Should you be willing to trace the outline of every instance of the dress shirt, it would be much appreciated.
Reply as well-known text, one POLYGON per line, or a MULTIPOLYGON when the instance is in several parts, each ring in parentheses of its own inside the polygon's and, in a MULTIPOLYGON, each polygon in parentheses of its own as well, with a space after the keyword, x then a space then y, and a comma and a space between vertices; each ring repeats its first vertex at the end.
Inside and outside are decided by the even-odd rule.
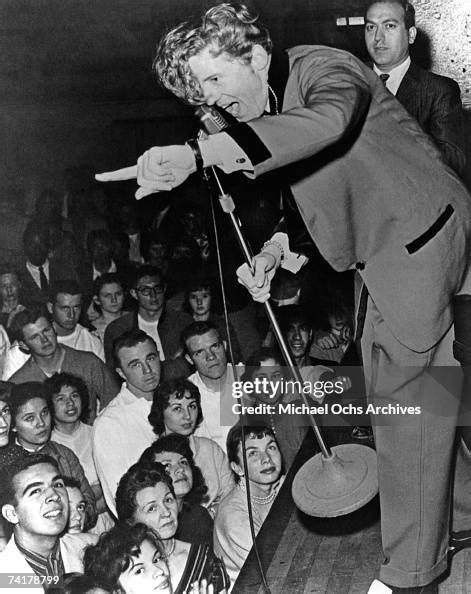
POLYGON ((234 380, 231 366, 228 365, 226 376, 223 381, 223 390, 214 391, 207 387, 198 371, 188 377, 188 380, 197 386, 200 392, 201 398, 201 406, 203 414, 203 420, 200 426, 195 430, 195 435, 205 437, 214 440, 226 453, 226 443, 227 435, 230 429, 239 419, 238 415, 232 411, 232 407, 236 402, 232 395, 232 385, 234 380))
MULTIPOLYGON (((386 88, 395 96, 403 79, 411 63, 410 55, 405 61, 388 72, 389 76, 385 84, 386 88)), ((378 76, 384 74, 374 63, 373 69, 378 76)))
POLYGON ((136 462, 146 448, 152 444, 156 437, 148 420, 152 402, 145 399, 136 397, 128 388, 126 383, 123 383, 121 390, 102 412, 98 415, 93 428, 93 457, 106 502, 110 510, 116 515, 115 496, 119 481, 132 464, 136 462))
MULTIPOLYGON (((40 274, 39 266, 35 266, 28 261, 26 263, 26 267, 33 279, 37 286, 41 289, 40 274)), ((50 282, 49 264, 49 260, 47 258, 42 266, 43 270, 48 282, 50 282)))

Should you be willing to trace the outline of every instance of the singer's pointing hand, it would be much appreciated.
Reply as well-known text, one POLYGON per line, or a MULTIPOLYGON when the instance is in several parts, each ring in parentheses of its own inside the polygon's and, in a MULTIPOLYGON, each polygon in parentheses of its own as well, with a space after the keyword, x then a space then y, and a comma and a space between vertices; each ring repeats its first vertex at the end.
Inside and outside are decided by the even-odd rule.
POLYGON ((196 171, 195 159, 192 151, 187 145, 170 145, 162 147, 153 147, 139 157, 137 165, 96 175, 96 179, 103 182, 114 181, 119 181, 136 178, 139 187, 135 195, 137 200, 151 194, 162 191, 169 191, 183 183, 192 172, 196 171))
POLYGON ((271 254, 261 253, 254 257, 252 262, 253 272, 246 263, 242 265, 236 271, 239 283, 246 287, 254 300, 262 303, 268 300, 270 296, 270 290, 271 282, 276 271, 275 260, 271 254))

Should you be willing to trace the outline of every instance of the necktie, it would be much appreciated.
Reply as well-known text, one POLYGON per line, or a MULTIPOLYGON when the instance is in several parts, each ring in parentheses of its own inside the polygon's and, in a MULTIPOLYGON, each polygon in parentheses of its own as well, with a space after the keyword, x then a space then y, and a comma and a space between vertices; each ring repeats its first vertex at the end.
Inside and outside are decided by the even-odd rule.
POLYGON ((47 294, 48 290, 48 280, 46 275, 42 266, 39 266, 40 282, 41 291, 47 294))
POLYGON ((380 78, 382 81, 385 87, 386 87, 386 83, 387 81, 390 77, 390 75, 385 73, 381 73, 383 74, 380 74, 380 78))

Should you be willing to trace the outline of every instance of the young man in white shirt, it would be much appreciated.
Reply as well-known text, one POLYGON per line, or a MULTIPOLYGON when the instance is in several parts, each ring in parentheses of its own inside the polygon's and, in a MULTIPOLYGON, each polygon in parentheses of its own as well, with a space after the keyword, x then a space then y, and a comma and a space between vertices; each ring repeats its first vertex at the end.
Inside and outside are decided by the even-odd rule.
POLYGON ((218 328, 212 322, 194 322, 185 329, 182 334, 182 342, 185 348, 187 361, 193 365, 196 370, 188 379, 198 387, 201 395, 201 406, 203 414, 203 421, 194 434, 207 437, 217 442, 224 451, 226 447, 226 438, 230 428, 239 418, 231 409, 236 402, 232 395, 232 384, 234 379, 231 367, 228 366, 225 341, 221 339, 218 328))
POLYGON ((148 419, 151 408, 154 391, 160 382, 160 362, 159 353, 153 339, 140 329, 134 329, 126 332, 115 340, 113 352, 116 362, 116 371, 124 381, 120 392, 100 414, 95 421, 93 435, 93 456, 98 476, 100 480, 107 505, 115 515, 115 495, 118 482, 131 465, 137 461, 142 453, 156 438, 148 419))
MULTIPOLYGON (((69 513, 69 503, 66 489, 55 460, 49 456, 38 454, 19 456, 2 469, 1 508, 3 518, 13 526, 13 534, 6 547, 0 555, 0 573, 5 574, 34 574, 40 578, 36 591, 45 591, 40 584, 53 585, 68 572, 83 572, 83 554, 85 547, 96 542, 96 536, 88 534, 66 534, 60 537, 67 525, 69 513)), ((19 589, 19 592, 31 591, 19 589)))
POLYGON ((75 349, 90 352, 94 354, 104 361, 104 349, 100 339, 79 323, 82 310, 82 291, 77 282, 70 280, 65 280, 54 283, 51 287, 49 294, 48 310, 52 317, 53 321, 53 325, 60 343, 75 349))

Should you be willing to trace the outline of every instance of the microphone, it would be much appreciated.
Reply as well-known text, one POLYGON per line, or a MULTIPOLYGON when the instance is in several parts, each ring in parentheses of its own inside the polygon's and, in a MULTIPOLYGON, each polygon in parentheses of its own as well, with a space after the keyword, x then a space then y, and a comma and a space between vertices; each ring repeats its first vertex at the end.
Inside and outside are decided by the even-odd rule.
POLYGON ((231 125, 237 123, 237 120, 230 114, 222 109, 215 106, 209 106, 204 104, 195 109, 195 115, 197 116, 208 135, 219 133, 231 125))

